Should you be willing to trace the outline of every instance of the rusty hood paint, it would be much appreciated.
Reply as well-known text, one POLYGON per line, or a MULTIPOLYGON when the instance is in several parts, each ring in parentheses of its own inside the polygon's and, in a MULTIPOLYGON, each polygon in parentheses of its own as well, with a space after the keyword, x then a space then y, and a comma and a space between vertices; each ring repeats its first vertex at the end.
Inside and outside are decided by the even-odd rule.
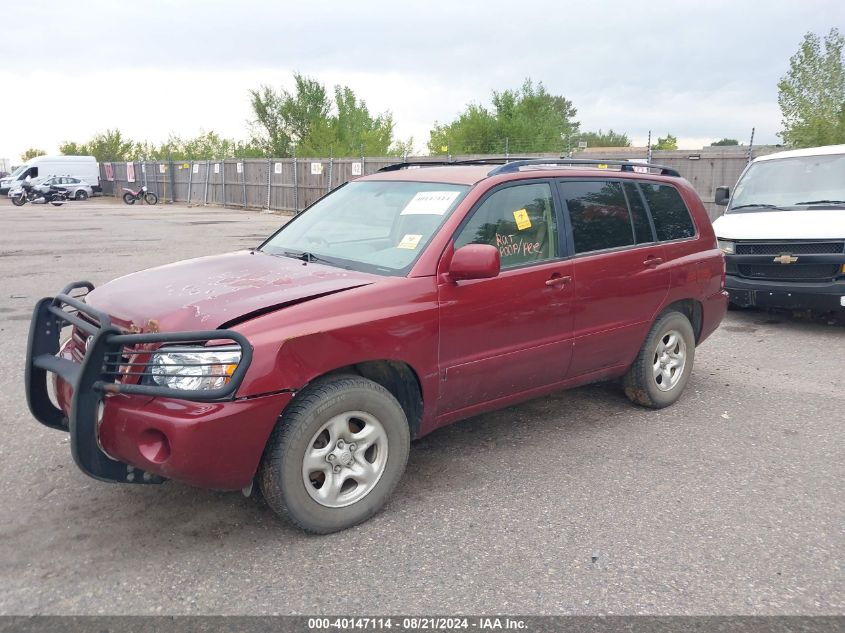
POLYGON ((110 315, 117 326, 140 331, 177 331, 214 329, 234 321, 325 295, 373 283, 379 280, 378 276, 315 263, 305 263, 295 259, 258 252, 241 251, 187 260, 130 274, 96 288, 86 299, 90 305, 110 315))

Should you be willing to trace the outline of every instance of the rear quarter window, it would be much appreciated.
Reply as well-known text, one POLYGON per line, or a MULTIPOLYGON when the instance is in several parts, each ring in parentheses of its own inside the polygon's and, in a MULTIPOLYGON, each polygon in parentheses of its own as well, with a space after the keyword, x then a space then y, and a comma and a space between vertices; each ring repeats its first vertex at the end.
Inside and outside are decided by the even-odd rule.
POLYGON ((670 185, 655 183, 640 182, 639 184, 650 210, 658 241, 668 241, 693 237, 695 233, 695 227, 687 207, 677 189, 670 185))

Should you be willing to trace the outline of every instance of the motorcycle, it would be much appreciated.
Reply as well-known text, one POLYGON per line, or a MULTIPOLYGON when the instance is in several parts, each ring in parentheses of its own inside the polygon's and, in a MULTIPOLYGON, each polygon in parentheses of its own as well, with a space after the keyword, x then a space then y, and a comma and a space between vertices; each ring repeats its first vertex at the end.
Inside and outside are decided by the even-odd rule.
POLYGON ((66 188, 58 187, 54 185, 34 185, 29 182, 23 182, 19 190, 10 191, 9 196, 12 202, 16 206, 22 206, 28 202, 35 204, 44 204, 49 203, 54 206, 60 206, 69 200, 69 192, 66 188))
POLYGON ((125 187, 122 189, 126 192, 123 196, 123 199, 126 204, 131 205, 137 201, 143 199, 148 205, 155 205, 158 201, 158 197, 155 193, 149 192, 147 186, 143 186, 136 191, 125 187))

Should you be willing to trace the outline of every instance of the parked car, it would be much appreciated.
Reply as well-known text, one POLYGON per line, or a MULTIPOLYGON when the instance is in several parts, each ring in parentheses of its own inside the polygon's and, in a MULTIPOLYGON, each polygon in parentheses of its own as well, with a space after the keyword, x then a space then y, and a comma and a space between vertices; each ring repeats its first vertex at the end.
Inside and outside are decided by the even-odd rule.
POLYGON ((0 180, 0 195, 6 195, 10 189, 18 187, 28 178, 32 180, 48 175, 63 174, 79 179, 89 184, 94 192, 100 192, 99 166, 94 156, 36 156, 18 167, 10 174, 0 180))
POLYGON ((26 383, 30 410, 41 423, 70 433, 71 452, 82 471, 103 481, 145 484, 171 479, 210 489, 260 491, 272 509, 306 530, 323 534, 348 527, 371 517, 386 501, 404 471, 411 440, 455 421, 559 390, 597 381, 621 378, 626 395, 637 404, 660 409, 677 401, 689 379, 697 346, 716 330, 725 313, 724 262, 706 212, 694 189, 673 170, 649 165, 648 173, 634 173, 630 163, 527 160, 500 164, 395 165, 342 186, 287 223, 256 249, 185 261, 121 277, 96 289, 88 282, 74 283, 36 305, 29 341, 26 383), (48 372, 53 377, 58 409, 48 397, 48 372), (61 326, 72 326, 70 338, 60 344, 61 326))
POLYGON ((69 197, 78 200, 87 200, 93 193, 93 188, 86 182, 78 178, 67 176, 49 176, 39 182, 41 184, 61 187, 68 190, 69 197))
POLYGON ((727 254, 727 272, 726 285, 732 303, 741 307, 754 306, 812 310, 822 312, 845 310, 845 144, 781 152, 759 157, 751 163, 740 177, 732 196, 727 186, 716 189, 716 203, 727 206, 725 214, 713 223, 721 249, 727 254))

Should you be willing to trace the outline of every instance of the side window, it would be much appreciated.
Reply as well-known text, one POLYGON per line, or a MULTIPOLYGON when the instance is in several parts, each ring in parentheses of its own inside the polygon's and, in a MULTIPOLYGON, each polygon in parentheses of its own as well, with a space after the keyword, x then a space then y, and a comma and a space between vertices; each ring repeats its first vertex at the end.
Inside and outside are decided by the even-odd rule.
POLYGON ((507 187, 493 193, 474 211, 469 221, 456 237, 455 248, 470 244, 488 244, 498 248, 501 256, 501 265, 503 269, 551 259, 558 256, 558 235, 550 185, 546 183, 533 183, 507 187))
POLYGON ((583 253, 612 248, 635 245, 634 231, 621 183, 610 181, 566 181, 559 182, 560 191, 568 210, 572 225, 575 253, 583 253))
POLYGON ((636 185, 626 181, 623 186, 628 202, 635 234, 635 239, 637 244, 648 243, 654 241, 654 237, 642 197, 636 185))
POLYGON ((667 241, 691 237, 695 235, 695 229, 689 212, 679 192, 673 186, 655 183, 640 182, 639 184, 651 212, 658 240, 667 241))

